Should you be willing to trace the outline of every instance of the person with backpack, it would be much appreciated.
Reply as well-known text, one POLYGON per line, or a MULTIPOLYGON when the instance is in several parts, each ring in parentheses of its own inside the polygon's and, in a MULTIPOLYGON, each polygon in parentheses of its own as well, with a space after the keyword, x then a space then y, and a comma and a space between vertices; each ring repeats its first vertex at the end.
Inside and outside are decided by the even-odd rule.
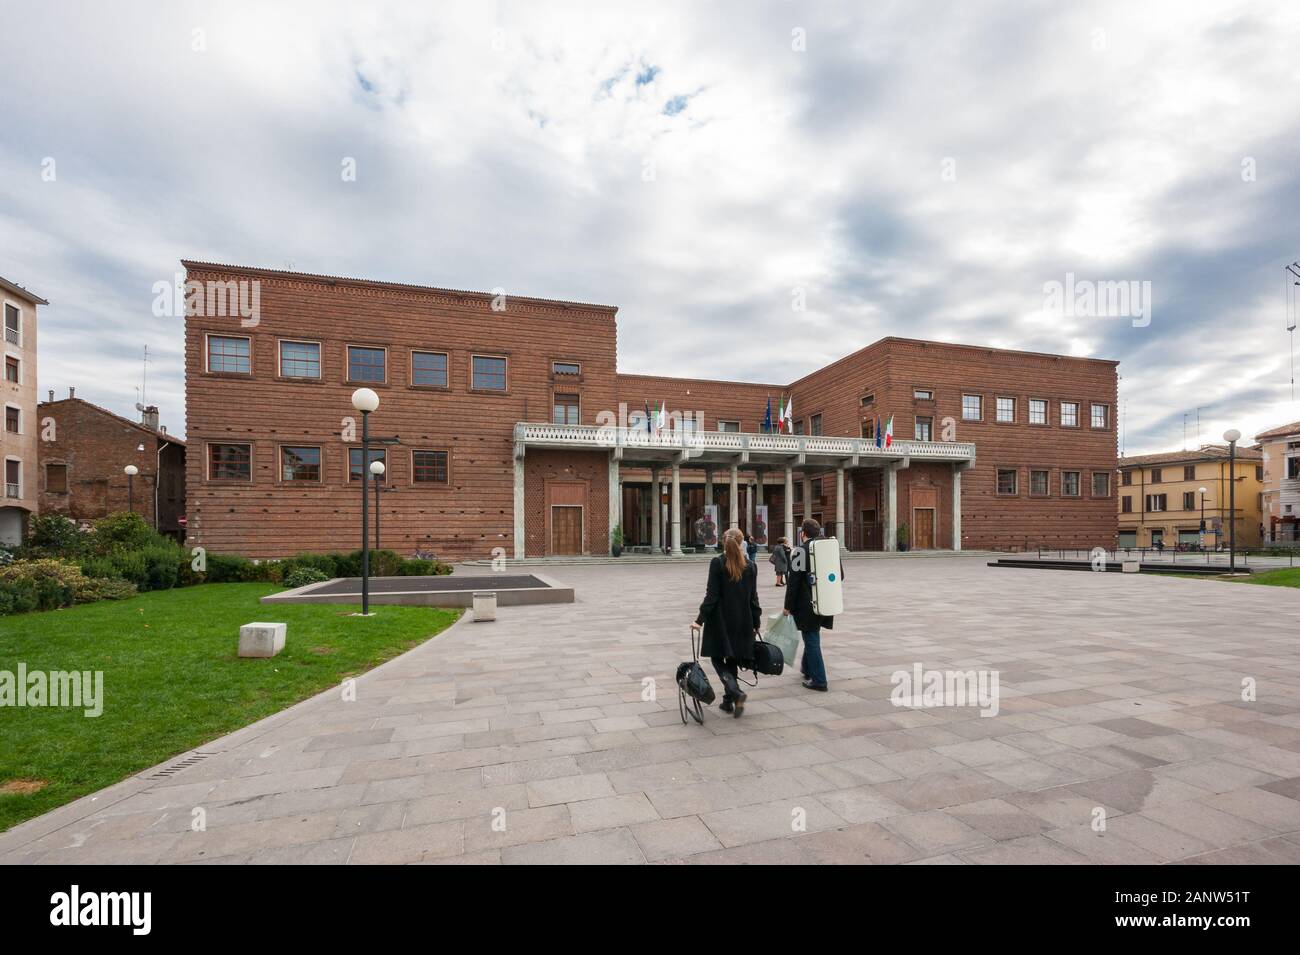
POLYGON ((723 533, 721 553, 710 561, 707 591, 691 629, 696 632, 703 626, 700 656, 709 656, 725 689, 720 709, 739 718, 743 713, 746 695, 739 687, 738 672, 740 664, 753 658, 755 641, 762 622, 762 614, 756 587, 757 567, 746 558, 744 538, 740 529, 732 528, 723 533))
POLYGON ((821 692, 829 690, 821 645, 821 629, 832 629, 834 617, 818 615, 813 606, 811 563, 809 552, 810 544, 821 536, 821 525, 815 520, 807 517, 801 525, 803 541, 792 553, 790 572, 783 610, 783 615, 792 615, 805 645, 800 666, 805 679, 802 685, 808 689, 821 692))
POLYGON ((789 547, 787 538, 782 537, 777 540, 768 561, 773 564, 776 577, 776 587, 786 586, 786 576, 789 570, 791 552, 789 547))

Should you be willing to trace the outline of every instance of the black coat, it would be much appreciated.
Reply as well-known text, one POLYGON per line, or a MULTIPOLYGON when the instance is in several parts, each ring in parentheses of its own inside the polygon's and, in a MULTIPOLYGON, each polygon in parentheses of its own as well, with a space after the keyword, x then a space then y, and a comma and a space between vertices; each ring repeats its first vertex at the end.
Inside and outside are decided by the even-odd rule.
POLYGON ((833 617, 819 615, 813 612, 810 564, 806 542, 794 549, 791 559, 791 568, 787 579, 784 606, 794 618, 797 627, 801 632, 819 629, 833 629, 833 617))
POLYGON ((757 571, 755 563, 747 562, 740 579, 734 582, 726 571, 724 555, 717 555, 710 561, 706 596, 700 606, 696 622, 704 626, 700 655, 704 657, 719 657, 741 660, 752 660, 755 632, 761 625, 762 613, 757 593, 757 571))

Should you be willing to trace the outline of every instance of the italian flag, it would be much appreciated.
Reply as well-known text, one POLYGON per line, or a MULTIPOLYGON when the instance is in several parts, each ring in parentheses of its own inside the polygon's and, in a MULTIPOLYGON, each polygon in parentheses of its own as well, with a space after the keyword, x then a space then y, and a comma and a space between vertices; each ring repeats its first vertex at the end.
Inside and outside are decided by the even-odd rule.
POLYGON ((893 417, 891 414, 887 420, 885 428, 884 446, 887 450, 891 446, 893 438, 893 417))

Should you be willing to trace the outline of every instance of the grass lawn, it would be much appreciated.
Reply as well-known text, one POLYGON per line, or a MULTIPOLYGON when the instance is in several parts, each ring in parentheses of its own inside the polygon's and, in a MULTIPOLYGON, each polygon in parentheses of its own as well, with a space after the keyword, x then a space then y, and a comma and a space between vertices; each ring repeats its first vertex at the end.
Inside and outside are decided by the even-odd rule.
POLYGON ((1300 567, 1288 567, 1254 573, 1248 576, 1237 578, 1226 578, 1236 582, 1276 586, 1295 587, 1300 587, 1300 567))
POLYGON ((145 594, 123 601, 106 601, 55 611, 0 618, 0 670, 16 673, 20 661, 28 672, 58 670, 103 671, 103 713, 94 719, 71 707, 0 708, 0 831, 251 723, 388 660, 445 629, 460 615, 458 610, 383 605, 372 618, 348 616, 359 608, 340 605, 285 605, 265 609, 257 599, 279 589, 272 584, 211 584, 145 594), (239 625, 265 619, 288 623, 286 650, 271 660, 237 658, 239 625))

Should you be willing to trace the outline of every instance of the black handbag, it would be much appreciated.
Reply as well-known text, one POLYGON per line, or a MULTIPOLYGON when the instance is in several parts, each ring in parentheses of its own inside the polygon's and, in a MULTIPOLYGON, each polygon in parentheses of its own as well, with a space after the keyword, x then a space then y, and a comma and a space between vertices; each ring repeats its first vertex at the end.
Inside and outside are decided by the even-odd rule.
POLYGON ((693 660, 683 662, 677 667, 676 682, 679 688, 679 714, 684 724, 688 722, 688 716, 702 725, 702 705, 711 705, 715 699, 715 693, 699 661, 694 631, 691 630, 691 641, 693 660))
POLYGON ((774 676, 779 675, 783 672, 785 660, 782 651, 778 646, 764 641, 760 638, 756 638, 754 646, 753 655, 749 668, 757 674, 774 676))

